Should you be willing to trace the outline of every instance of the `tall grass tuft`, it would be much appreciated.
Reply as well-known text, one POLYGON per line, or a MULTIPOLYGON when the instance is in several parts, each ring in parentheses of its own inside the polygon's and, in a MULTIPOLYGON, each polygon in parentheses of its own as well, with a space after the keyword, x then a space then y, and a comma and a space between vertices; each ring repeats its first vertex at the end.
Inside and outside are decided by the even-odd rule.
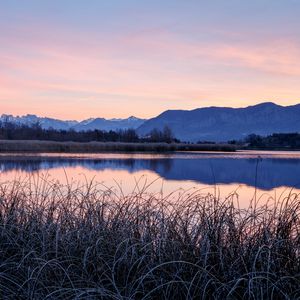
POLYGON ((7 299, 226 299, 295 299, 300 297, 300 208, 299 195, 291 193, 289 197, 271 205, 252 205, 247 209, 237 208, 232 197, 221 201, 212 195, 203 196, 199 193, 186 193, 177 199, 172 195, 165 196, 152 194, 138 187, 128 196, 92 182, 82 185, 71 183, 66 185, 37 178, 4 183, 0 184, 0 298, 7 299))

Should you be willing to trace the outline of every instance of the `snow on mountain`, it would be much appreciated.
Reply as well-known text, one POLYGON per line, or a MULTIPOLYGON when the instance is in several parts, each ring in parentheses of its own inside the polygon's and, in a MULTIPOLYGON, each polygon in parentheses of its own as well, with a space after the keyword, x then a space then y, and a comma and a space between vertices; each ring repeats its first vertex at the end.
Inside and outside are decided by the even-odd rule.
POLYGON ((135 117, 130 117, 126 119, 111 119, 97 118, 93 119, 89 122, 85 122, 85 121, 79 123, 73 127, 74 130, 79 131, 84 131, 89 130, 100 129, 106 131, 112 130, 114 131, 122 129, 136 129, 142 125, 145 121, 144 119, 140 119, 135 117))
POLYGON ((26 125, 31 126, 35 124, 39 124, 43 129, 53 128, 54 129, 63 130, 67 130, 71 128, 73 126, 77 124, 77 121, 64 121, 56 119, 44 117, 39 117, 35 115, 29 114, 22 116, 3 115, 0 117, 0 121, 5 122, 5 121, 15 123, 15 124, 26 125))
POLYGON ((68 130, 72 129, 78 131, 84 131, 97 129, 106 131, 113 130, 130 129, 128 128, 136 129, 146 121, 132 116, 126 119, 113 119, 95 118, 91 118, 84 120, 80 122, 79 121, 69 120, 65 121, 52 118, 43 117, 39 117, 35 115, 29 114, 23 116, 19 116, 7 115, 3 114, 0 118, 0 122, 9 122, 22 125, 26 125, 31 126, 35 124, 39 124, 43 129, 47 129, 52 128, 58 130, 68 130))

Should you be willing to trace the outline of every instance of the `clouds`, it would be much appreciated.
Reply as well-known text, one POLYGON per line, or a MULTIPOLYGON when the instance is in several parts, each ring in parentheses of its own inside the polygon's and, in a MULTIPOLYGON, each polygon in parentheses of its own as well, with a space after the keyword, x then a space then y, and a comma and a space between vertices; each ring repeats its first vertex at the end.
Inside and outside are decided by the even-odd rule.
MULTIPOLYGON (((262 11, 256 11, 252 19, 247 12, 248 5, 229 0, 229 7, 217 5, 217 1, 192 1, 185 5, 180 1, 153 4, 129 1, 127 6, 117 1, 113 1, 102 8, 95 2, 84 6, 75 1, 74 5, 65 0, 60 2, 61 6, 53 7, 47 12, 43 4, 31 1, 33 10, 22 6, 15 10, 11 7, 2 7, 14 22, 2 19, 0 23, 0 84, 0 104, 6 103, 6 112, 14 113, 19 103, 23 103, 27 112, 42 114, 47 107, 47 115, 58 117, 85 118, 95 114, 106 117, 118 116, 123 117, 134 114, 144 117, 150 117, 167 108, 192 108, 207 105, 216 105, 237 106, 256 103, 266 99, 288 104, 298 102, 300 89, 300 64, 298 60, 300 56, 300 44, 293 25, 295 9, 291 0, 283 7, 275 0, 274 11, 270 9, 270 2, 263 1, 262 11), (277 21, 286 19, 290 12, 290 23, 284 23, 280 30, 277 21), (264 15, 266 27, 259 30, 257 24, 261 24, 264 15), (15 18, 24 10, 21 19, 15 18), (64 109, 74 103, 71 109, 64 109)), ((260 5, 255 1, 251 8, 252 13, 260 5)))

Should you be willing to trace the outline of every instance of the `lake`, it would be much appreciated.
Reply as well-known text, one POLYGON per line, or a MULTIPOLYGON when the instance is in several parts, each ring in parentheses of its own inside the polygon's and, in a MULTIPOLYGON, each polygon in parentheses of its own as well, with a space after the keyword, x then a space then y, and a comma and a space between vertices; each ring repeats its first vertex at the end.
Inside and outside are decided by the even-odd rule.
POLYGON ((99 182, 101 186, 121 190, 126 195, 134 190, 146 188, 148 192, 153 193, 168 194, 174 192, 174 198, 178 193, 198 191, 204 194, 211 193, 224 197, 235 194, 243 205, 247 205, 254 196, 264 201, 271 199, 281 199, 289 194, 291 190, 300 194, 300 152, 287 152, 239 151, 234 153, 190 152, 166 154, 136 154, 105 153, 99 154, 0 154, 0 183, 23 178, 31 175, 49 180, 57 180, 63 183, 69 182, 78 183, 92 180, 99 182))

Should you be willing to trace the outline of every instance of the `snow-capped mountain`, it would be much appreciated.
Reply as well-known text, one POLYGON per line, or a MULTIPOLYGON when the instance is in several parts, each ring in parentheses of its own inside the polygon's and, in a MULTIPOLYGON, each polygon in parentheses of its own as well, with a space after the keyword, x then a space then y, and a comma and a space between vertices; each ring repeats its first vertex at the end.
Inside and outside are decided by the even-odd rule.
POLYGON ((23 116, 19 116, 7 115, 3 114, 0 118, 0 122, 8 122, 22 125, 26 125, 31 126, 35 124, 39 124, 43 129, 47 129, 52 128, 58 130, 68 130, 72 129, 78 131, 84 131, 97 129, 106 131, 113 130, 129 129, 130 128, 135 129, 142 125, 146 121, 132 116, 126 119, 114 119, 94 118, 90 118, 82 121, 78 121, 70 120, 65 121, 57 119, 44 117, 39 117, 35 115, 29 114, 23 116))
POLYGON ((3 114, 0 118, 1 123, 2 122, 8 122, 22 125, 26 125, 31 126, 35 124, 39 124, 42 128, 46 129, 51 128, 59 130, 67 130, 74 126, 79 122, 75 121, 64 121, 56 119, 44 117, 39 117, 35 115, 29 114, 23 116, 19 116, 7 115, 3 114))
POLYGON ((74 130, 79 131, 84 131, 89 130, 100 129, 106 131, 113 130, 113 131, 121 129, 136 129, 142 125, 146 120, 137 118, 133 116, 132 116, 126 119, 110 119, 98 118, 92 119, 91 118, 89 122, 84 121, 79 123, 74 126, 73 127, 74 130))

